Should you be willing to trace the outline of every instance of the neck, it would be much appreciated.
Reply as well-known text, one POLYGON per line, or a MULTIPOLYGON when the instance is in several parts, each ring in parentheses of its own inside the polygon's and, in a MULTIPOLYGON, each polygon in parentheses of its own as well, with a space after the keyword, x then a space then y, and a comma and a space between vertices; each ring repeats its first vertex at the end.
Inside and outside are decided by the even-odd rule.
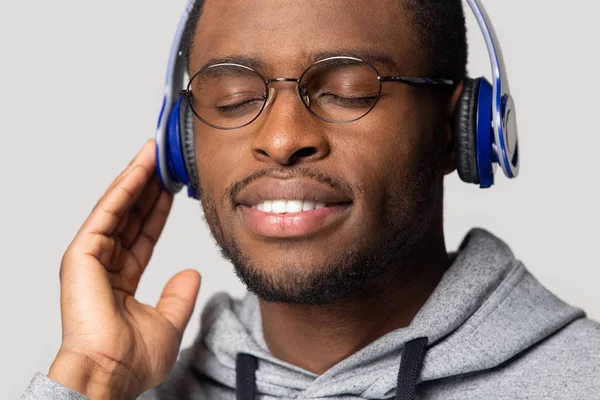
POLYGON ((303 305, 260 302, 264 337, 271 353, 279 359, 320 375, 336 364, 389 332, 408 326, 434 290, 450 263, 445 247, 443 233, 426 236, 422 243, 426 244, 417 249, 411 258, 391 267, 382 275, 372 281, 363 291, 350 297, 325 305, 303 305))

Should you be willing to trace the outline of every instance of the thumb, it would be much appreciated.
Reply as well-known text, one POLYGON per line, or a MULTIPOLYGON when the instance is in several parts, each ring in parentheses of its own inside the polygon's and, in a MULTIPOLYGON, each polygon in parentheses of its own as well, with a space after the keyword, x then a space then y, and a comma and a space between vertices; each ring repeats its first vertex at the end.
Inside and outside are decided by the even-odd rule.
POLYGON ((164 288, 156 308, 164 317, 168 319, 171 323, 178 331, 182 335, 189 320, 193 312, 197 296, 199 291, 201 278, 200 274, 194 270, 187 270, 178 273, 172 278, 169 281, 164 288))

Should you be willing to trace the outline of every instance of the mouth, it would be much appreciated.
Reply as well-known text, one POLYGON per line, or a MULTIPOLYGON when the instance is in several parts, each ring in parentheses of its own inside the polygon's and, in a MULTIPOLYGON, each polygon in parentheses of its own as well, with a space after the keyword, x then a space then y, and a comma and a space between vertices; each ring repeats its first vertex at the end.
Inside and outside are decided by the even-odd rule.
POLYGON ((349 216, 353 203, 350 197, 340 191, 312 182, 293 180, 263 180, 241 192, 236 201, 237 212, 244 226, 251 232, 259 236, 267 238, 300 238, 316 234, 326 230, 332 230, 349 216))

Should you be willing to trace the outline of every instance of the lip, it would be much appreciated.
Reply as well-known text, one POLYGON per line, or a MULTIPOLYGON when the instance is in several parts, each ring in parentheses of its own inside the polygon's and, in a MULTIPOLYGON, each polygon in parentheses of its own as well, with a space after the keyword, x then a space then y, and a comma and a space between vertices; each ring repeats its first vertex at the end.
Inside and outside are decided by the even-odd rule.
POLYGON ((332 229, 350 214, 353 203, 351 197, 345 193, 313 181, 298 179, 262 179, 246 187, 235 199, 237 211, 243 224, 254 234, 268 238, 298 238, 316 234, 327 229, 332 229), (261 211, 251 207, 267 200, 293 200, 312 201, 316 203, 324 203, 327 207, 306 211, 282 214, 261 211))

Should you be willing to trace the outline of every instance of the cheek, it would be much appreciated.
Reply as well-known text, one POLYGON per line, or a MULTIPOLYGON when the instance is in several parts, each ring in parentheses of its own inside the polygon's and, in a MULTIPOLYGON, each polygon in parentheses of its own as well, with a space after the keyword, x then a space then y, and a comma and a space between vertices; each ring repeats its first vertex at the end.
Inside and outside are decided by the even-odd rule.
POLYGON ((206 129, 201 132, 196 131, 196 139, 195 143, 198 172, 202 195, 202 205, 206 221, 217 242, 222 246, 226 246, 226 238, 231 236, 231 221, 233 208, 229 196, 225 195, 232 183, 244 176, 244 171, 240 169, 240 163, 234 160, 240 160, 240 155, 234 140, 228 140, 227 133, 206 129))
POLYGON ((424 149, 430 147, 431 128, 427 118, 421 118, 421 112, 416 105, 397 108, 381 107, 380 112, 375 112, 364 119, 356 122, 352 129, 338 136, 339 140, 338 147, 343 147, 345 155, 341 159, 350 160, 346 167, 357 172, 360 181, 373 185, 370 189, 375 191, 399 184, 405 184, 420 161, 424 149))
POLYGON ((228 186, 237 179, 244 175, 243 155, 243 146, 240 142, 239 136, 232 132, 218 130, 202 126, 200 127, 196 126, 195 141, 196 158, 200 183, 204 195, 212 198, 219 209, 228 204, 228 198, 222 198, 228 186))

